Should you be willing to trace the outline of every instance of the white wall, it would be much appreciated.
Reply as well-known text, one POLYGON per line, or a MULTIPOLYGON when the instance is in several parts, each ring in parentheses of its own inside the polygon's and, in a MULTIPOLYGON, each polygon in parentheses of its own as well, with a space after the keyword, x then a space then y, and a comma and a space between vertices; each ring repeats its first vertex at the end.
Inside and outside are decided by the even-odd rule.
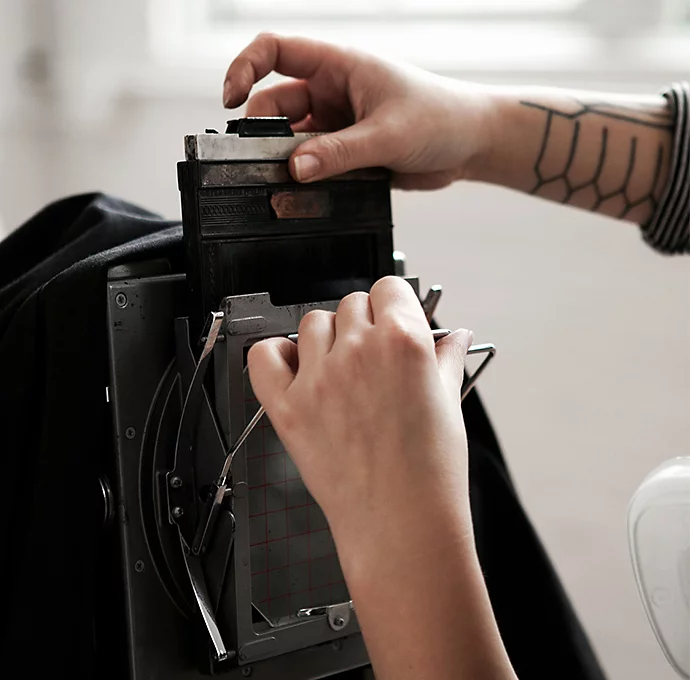
MULTIPOLYGON (((688 260, 659 257, 641 243, 635 227, 484 186, 461 185, 431 194, 395 194, 396 245, 407 253, 410 273, 420 275, 423 285, 441 283, 446 291, 438 315, 445 325, 472 327, 478 340, 496 342, 500 352, 480 386, 527 507, 557 567, 612 680, 670 680, 674 677, 657 647, 638 600, 627 554, 625 518, 627 504, 638 483, 655 465, 672 456, 690 454, 690 325, 688 260)), ((114 105, 108 118, 92 128, 51 126, 52 99, 39 97, 28 100, 29 107, 9 117, 0 129, 0 216, 8 227, 19 224, 48 201, 73 193, 102 189, 172 217, 179 215, 175 163, 182 157, 182 135, 222 124, 228 115, 219 106, 221 71, 217 89, 204 98, 181 96, 131 98, 114 105)), ((0 41, 0 62, 5 84, 15 79, 0 41)), ((642 83, 635 88, 654 91, 662 82, 642 83)))

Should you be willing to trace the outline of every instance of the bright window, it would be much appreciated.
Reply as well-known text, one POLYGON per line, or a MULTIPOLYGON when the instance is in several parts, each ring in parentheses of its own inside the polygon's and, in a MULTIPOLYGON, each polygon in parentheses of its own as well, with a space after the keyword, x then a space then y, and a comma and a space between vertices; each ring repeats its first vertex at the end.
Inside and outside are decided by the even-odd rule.
POLYGON ((215 64, 237 53, 260 32, 269 31, 310 36, 394 58, 436 71, 479 73, 580 71, 589 73, 607 69, 612 72, 639 68, 645 59, 657 67, 664 59, 675 64, 677 51, 684 53, 687 35, 668 46, 666 31, 680 31, 690 13, 690 0, 149 0, 153 50, 167 64, 215 64), (663 33, 663 50, 657 49, 663 33))
POLYGON ((566 13, 581 4, 583 0, 396 0, 351 0, 347 2, 299 0, 211 0, 209 7, 213 17, 218 20, 257 18, 277 18, 286 19, 330 17, 348 17, 377 18, 408 17, 412 18, 437 16, 452 17, 471 15, 516 16, 537 13, 547 13, 551 16, 566 13))
POLYGON ((623 27, 649 28, 661 24, 682 24, 690 19, 690 0, 348 0, 344 2, 339 0, 186 0, 192 3, 194 13, 202 11, 210 24, 233 23, 256 20, 290 22, 346 19, 385 20, 444 18, 449 19, 485 19, 496 21, 527 19, 531 21, 577 21, 593 26, 605 24, 622 23, 623 27))
MULTIPOLYGON (((49 0, 56 7, 54 22, 46 12, 37 41, 51 46, 45 58, 50 65, 51 88, 61 96, 62 106, 95 116, 109 109, 109 101, 123 92, 151 96, 154 92, 205 96, 217 91, 218 83, 232 58, 261 31, 306 35, 412 63, 437 72, 485 81, 565 82, 566 75, 573 82, 592 84, 598 80, 621 85, 686 78, 690 57, 690 0, 119 0, 113 3, 90 0, 49 0)), ((26 0, 12 0, 23 8, 26 0)))

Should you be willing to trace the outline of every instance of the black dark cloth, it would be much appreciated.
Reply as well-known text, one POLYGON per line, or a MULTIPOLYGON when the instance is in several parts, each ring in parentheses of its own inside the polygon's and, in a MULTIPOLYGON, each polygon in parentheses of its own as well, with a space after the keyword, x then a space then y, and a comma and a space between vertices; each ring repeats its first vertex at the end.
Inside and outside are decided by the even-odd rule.
MULTIPOLYGON (((94 612, 103 601, 117 598, 99 560, 99 512, 92 493, 94 481, 112 457, 110 417, 105 399, 108 371, 106 304, 106 271, 113 264, 167 257, 174 271, 182 269, 182 234, 180 226, 125 202, 98 193, 68 198, 50 205, 0 243, 0 387, 2 486, 0 497, 0 537, 4 580, 0 650, 3 667, 21 669, 11 677, 50 677, 89 680, 106 676, 94 646, 94 612)), ((520 680, 558 677, 562 680, 600 680, 604 677, 584 633, 515 492, 492 427, 475 390, 463 403, 470 447, 471 502, 480 559, 501 632, 520 680)))

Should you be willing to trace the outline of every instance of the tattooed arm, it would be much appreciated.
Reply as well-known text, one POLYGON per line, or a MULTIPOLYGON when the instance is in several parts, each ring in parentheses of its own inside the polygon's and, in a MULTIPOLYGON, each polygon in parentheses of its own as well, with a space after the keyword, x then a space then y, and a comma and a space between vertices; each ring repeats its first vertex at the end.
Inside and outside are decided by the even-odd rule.
POLYGON ((494 103, 489 125, 491 145, 476 168, 474 179, 500 184, 538 196, 639 224, 645 240, 658 251, 670 254, 690 252, 690 86, 686 83, 675 83, 659 96, 632 96, 549 89, 516 90, 496 89, 491 95, 494 103))
POLYGON ((230 64, 224 84, 223 101, 230 109, 245 103, 254 84, 274 70, 293 79, 255 93, 248 101, 247 115, 286 115, 298 131, 327 132, 300 145, 290 160, 290 169, 297 181, 310 182, 364 167, 382 165, 392 170, 394 185, 404 189, 436 189, 465 178, 493 183, 640 224, 646 241, 662 252, 690 252, 690 91, 687 84, 675 85, 663 96, 626 96, 542 88, 511 90, 440 78, 416 69, 395 65, 365 54, 306 39, 261 35, 230 64))
POLYGON ((496 111, 493 118, 492 149, 484 164, 479 166, 477 179, 502 185, 555 201, 642 224, 647 223, 655 212, 668 179, 671 162, 674 122, 668 102, 663 96, 631 97, 546 89, 529 91, 503 92, 496 95, 496 111))
MULTIPOLYGON (((331 352, 325 361, 299 363, 298 376, 293 373, 295 347, 257 345, 250 357, 252 382, 262 403, 290 425, 288 445, 315 498, 331 499, 322 505, 334 533, 345 577, 352 595, 376 677, 382 680, 516 680, 493 613, 473 538, 466 480, 468 459, 453 454, 464 434, 457 410, 458 386, 450 379, 454 402, 439 407, 442 389, 428 375, 428 358, 415 338, 415 299, 407 309, 403 287, 384 296, 382 284, 408 287, 387 278, 373 286, 368 314, 351 306, 344 322, 340 307, 335 319, 312 326, 311 336, 328 340, 310 353, 331 352), (430 439, 421 446, 395 425, 387 388, 394 394, 422 394, 432 417, 402 418, 417 435, 432 427, 430 439), (385 447, 376 446, 370 456, 360 443, 373 440, 360 432, 373 412, 375 423, 392 422, 394 465, 389 464, 385 447), (355 431, 327 416, 306 418, 301 425, 293 414, 312 414, 315 409, 298 407, 305 399, 353 417, 359 431, 349 446, 341 434, 355 431), (414 454, 425 451, 424 474, 400 457, 400 442, 413 441, 414 454), (319 455, 337 449, 349 456, 349 480, 340 476, 336 458, 319 455), (400 389, 400 377, 421 379, 427 391, 400 389), (323 427, 336 423, 334 446, 309 448, 329 435, 323 427), (364 412, 347 406, 334 391, 325 399, 322 387, 344 387, 343 395, 364 412), (358 352, 374 364, 337 359, 337 351, 358 352), (377 474, 381 475, 389 495, 368 493, 377 474), (416 514, 405 514, 411 485, 415 485, 416 514), (364 326, 343 342, 343 330, 352 329, 358 313, 364 326), (341 366, 353 387, 327 374, 341 366), (384 363, 369 349, 382 339, 384 363), (386 337, 375 335, 381 323, 391 325, 386 337), (353 388, 370 392, 377 397, 357 398, 353 388), (441 445, 435 464, 428 445, 441 445), (285 399, 285 389, 299 389, 297 398, 285 399), (333 469, 342 488, 334 496, 333 469), (439 427, 437 419, 447 413, 448 422, 439 427), (390 352, 392 337, 400 357, 390 352), (410 556, 410 543, 422 548, 410 556)), ((290 171, 299 182, 313 182, 358 168, 380 165, 390 168, 397 187, 432 190, 465 178, 486 181, 645 223, 656 209, 655 221, 668 203, 685 179, 674 171, 675 159, 687 156, 687 146, 679 146, 665 99, 604 97, 553 90, 516 93, 444 79, 389 64, 373 57, 312 40, 261 35, 229 65, 222 98, 229 109, 244 104, 254 84, 274 70, 293 79, 257 92, 248 103, 247 115, 289 117, 295 130, 326 132, 300 144, 290 159, 290 171)), ((444 362, 431 354, 434 371, 444 362)), ((455 362, 448 375, 460 376, 455 362)))

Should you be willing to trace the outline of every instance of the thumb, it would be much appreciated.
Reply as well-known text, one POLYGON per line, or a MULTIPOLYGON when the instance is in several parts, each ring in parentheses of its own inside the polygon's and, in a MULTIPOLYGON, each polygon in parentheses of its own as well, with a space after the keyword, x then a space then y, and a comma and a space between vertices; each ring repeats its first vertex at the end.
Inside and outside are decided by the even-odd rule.
POLYGON ((298 362, 297 344, 286 338, 270 338, 259 342, 251 347, 248 353, 247 362, 250 381, 255 395, 270 417, 275 404, 280 400, 295 378, 298 362))
POLYGON ((459 398, 458 394, 462 386, 464 376, 465 360, 468 350, 473 340, 473 334, 470 330, 460 329, 443 338, 436 343, 436 353, 442 381, 451 392, 454 399, 459 398))
POLYGON ((342 130, 314 137, 298 147, 290 160, 290 170, 295 179, 301 182, 310 182, 345 173, 352 170, 387 165, 392 154, 386 141, 387 136, 373 117, 342 130))

